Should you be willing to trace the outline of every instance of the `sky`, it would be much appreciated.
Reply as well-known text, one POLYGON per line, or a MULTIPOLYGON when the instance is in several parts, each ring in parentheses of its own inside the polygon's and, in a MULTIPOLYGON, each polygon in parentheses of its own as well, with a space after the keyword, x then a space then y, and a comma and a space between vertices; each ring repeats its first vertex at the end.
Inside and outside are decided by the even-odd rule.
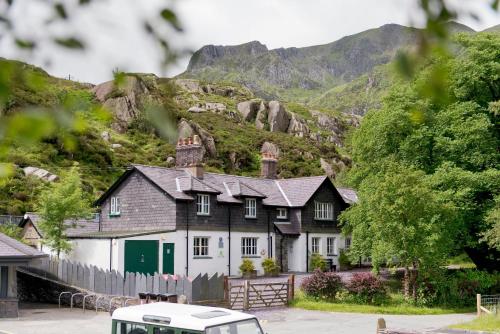
MULTIPOLYGON (((190 53, 207 44, 232 45, 258 40, 270 49, 282 47, 301 47, 329 43, 342 37, 390 23, 422 27, 423 19, 417 5, 417 0, 192 0, 167 1, 163 0, 93 0, 88 6, 78 9, 77 0, 64 0, 70 20, 46 24, 53 16, 52 8, 46 5, 51 1, 24 0, 15 2, 7 14, 15 21, 14 35, 19 38, 36 40, 38 47, 33 51, 21 50, 12 43, 12 33, 7 35, 0 33, 0 57, 19 59, 42 67, 53 75, 96 84, 112 79, 114 70, 151 73, 161 76, 173 76, 185 70, 190 53), (152 23, 161 36, 165 36, 172 47, 182 53, 177 62, 166 67, 161 66, 162 54, 158 46, 142 27, 145 19, 152 23), (76 36, 86 43, 85 51, 68 51, 54 45, 52 36, 76 36), (166 6, 173 8, 183 26, 183 32, 179 33, 167 26, 159 17, 158 12, 166 6)), ((489 0, 448 0, 449 5, 463 13, 474 13, 479 20, 462 13, 457 21, 479 31, 500 23, 500 13, 492 11, 488 5, 489 0)))

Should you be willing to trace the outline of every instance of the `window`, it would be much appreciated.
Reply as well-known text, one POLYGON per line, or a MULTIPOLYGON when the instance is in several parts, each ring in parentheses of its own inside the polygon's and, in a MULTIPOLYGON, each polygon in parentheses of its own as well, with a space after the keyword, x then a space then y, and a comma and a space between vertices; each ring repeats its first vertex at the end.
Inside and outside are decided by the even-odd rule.
POLYGON ((277 211, 277 218, 280 219, 287 219, 287 208, 278 208, 277 211))
POLYGON ((318 237, 313 237, 311 240, 311 252, 315 254, 320 254, 320 238, 318 237))
POLYGON ((327 240, 327 255, 337 255, 336 244, 336 238, 334 237, 328 237, 327 240))
POLYGON ((175 334, 175 330, 170 328, 154 327, 153 328, 153 334, 175 334))
POLYGON ((210 213, 210 199, 209 195, 203 194, 198 194, 197 197, 197 214, 200 215, 209 215, 210 213))
POLYGON ((211 327, 206 328, 206 334, 262 334, 261 329, 256 319, 252 319, 250 320, 246 320, 234 322, 228 324, 218 325, 211 327))
POLYGON ((246 200, 245 198, 245 217, 248 218, 256 218, 256 199, 251 198, 247 198, 246 200))
POLYGON ((257 256, 257 238, 251 237, 242 237, 241 241, 241 245, 242 251, 241 249, 242 256, 257 256))
POLYGON ((146 326, 147 325, 132 323, 118 322, 117 325, 116 330, 116 334, 147 334, 148 332, 146 326))
POLYGON ((315 202, 315 219, 320 220, 333 220, 333 203, 317 202, 315 202))
POLYGON ((345 238, 345 249, 348 250, 350 248, 351 244, 351 239, 352 238, 349 237, 345 238))
POLYGON ((208 242, 209 238, 207 237, 195 237, 194 240, 194 245, 193 254, 195 257, 200 256, 207 256, 209 255, 208 248, 208 242))
POLYGON ((120 215, 120 198, 118 197, 111 197, 110 214, 111 215, 120 215))

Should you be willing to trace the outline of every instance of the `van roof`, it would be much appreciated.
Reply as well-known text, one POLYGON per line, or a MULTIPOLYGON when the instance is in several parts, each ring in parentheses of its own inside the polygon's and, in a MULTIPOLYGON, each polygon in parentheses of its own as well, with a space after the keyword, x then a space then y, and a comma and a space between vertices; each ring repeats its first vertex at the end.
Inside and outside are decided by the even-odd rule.
POLYGON ((203 331, 208 327, 221 324, 243 320, 254 319, 255 316, 241 312, 220 308, 162 302, 154 303, 118 308, 113 312, 112 319, 117 320, 140 323, 158 324, 170 327, 199 331, 203 331), (144 321, 143 317, 162 317, 171 319, 169 324, 150 321, 144 321))

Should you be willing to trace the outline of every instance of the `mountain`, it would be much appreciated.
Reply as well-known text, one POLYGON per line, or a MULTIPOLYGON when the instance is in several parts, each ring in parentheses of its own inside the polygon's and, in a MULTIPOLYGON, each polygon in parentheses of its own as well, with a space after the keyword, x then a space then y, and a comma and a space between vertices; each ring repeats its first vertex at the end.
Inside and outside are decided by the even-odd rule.
POLYGON ((206 152, 205 159, 206 168, 211 171, 255 176, 259 175, 261 150, 265 143, 280 151, 279 177, 284 177, 328 174, 334 176, 351 164, 350 158, 342 152, 344 134, 360 123, 358 118, 327 110, 311 110, 300 105, 259 99, 245 87, 230 83, 205 83, 195 80, 160 78, 152 74, 128 73, 117 83, 110 81, 95 86, 52 77, 40 68, 20 62, 0 59, 0 68, 10 68, 15 75, 9 100, 0 111, 0 115, 12 115, 36 107, 41 107, 57 112, 62 106, 82 116, 87 122, 86 128, 71 133, 71 147, 67 147, 68 135, 57 133, 37 144, 27 147, 15 141, 9 147, 8 153, 1 161, 17 165, 14 175, 0 183, 0 214, 20 214, 33 210, 37 195, 42 187, 75 163, 79 164, 85 191, 90 199, 95 199, 132 163, 173 167, 175 163, 176 127, 178 135, 185 136, 196 134, 200 136, 206 152), (166 140, 147 118, 151 110, 161 110, 166 117, 159 118, 174 137, 166 140), (89 112, 103 107, 110 112, 111 119, 100 118, 89 112))
MULTIPOLYGON (((191 58, 186 71, 178 77, 191 78, 215 82, 224 81, 238 83, 247 87, 260 97, 270 99, 276 98, 291 101, 307 103, 319 100, 318 96, 326 93, 333 88, 340 86, 369 73, 376 67, 391 62, 399 50, 413 47, 418 39, 419 29, 393 24, 388 24, 380 27, 342 38, 329 44, 299 48, 282 48, 269 50, 266 46, 257 41, 235 46, 221 46, 207 45, 195 52, 191 58)), ((449 22, 451 32, 474 32, 469 27, 453 22, 449 22)))
POLYGON ((500 32, 500 24, 498 25, 496 25, 488 28, 482 31, 485 32, 500 32))

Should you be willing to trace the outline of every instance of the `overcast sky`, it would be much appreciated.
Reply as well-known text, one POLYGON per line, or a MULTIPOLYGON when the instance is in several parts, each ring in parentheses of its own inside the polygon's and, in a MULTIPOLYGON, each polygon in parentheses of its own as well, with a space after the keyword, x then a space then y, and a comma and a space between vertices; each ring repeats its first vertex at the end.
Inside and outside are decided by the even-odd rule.
MULTIPOLYGON (((161 27, 161 21, 155 21, 158 15, 158 9, 165 6, 166 1, 158 0, 139 1, 135 0, 95 0, 84 10, 73 11, 70 6, 70 23, 54 24, 47 28, 44 23, 52 14, 42 0, 24 0, 15 2, 10 14, 16 19, 16 36, 37 40, 41 47, 35 52, 20 51, 6 38, 0 39, 0 56, 20 59, 42 66, 51 74, 86 82, 99 83, 112 78, 112 70, 116 68, 132 72, 152 72, 162 76, 178 74, 186 68, 190 56, 185 56, 164 71, 160 65, 161 56, 158 47, 144 32, 142 25, 144 18, 152 19, 156 27, 161 27), (53 46, 48 39, 49 35, 77 35, 87 42, 86 52, 65 51, 53 46)), ((162 27, 161 33, 168 36, 169 42, 179 50, 196 50, 206 44, 227 45, 239 44, 254 40, 258 40, 270 48, 307 46, 328 43, 347 35, 353 34, 388 23, 422 26, 423 22, 415 0, 200 0, 178 0, 172 4, 185 30, 181 35, 162 27)), ((464 14, 457 20, 479 31, 500 23, 500 16, 488 7, 489 0, 450 0, 449 3, 464 12, 472 12, 479 17, 479 22, 464 14)), ((62 2, 68 4, 76 0, 62 2)))

